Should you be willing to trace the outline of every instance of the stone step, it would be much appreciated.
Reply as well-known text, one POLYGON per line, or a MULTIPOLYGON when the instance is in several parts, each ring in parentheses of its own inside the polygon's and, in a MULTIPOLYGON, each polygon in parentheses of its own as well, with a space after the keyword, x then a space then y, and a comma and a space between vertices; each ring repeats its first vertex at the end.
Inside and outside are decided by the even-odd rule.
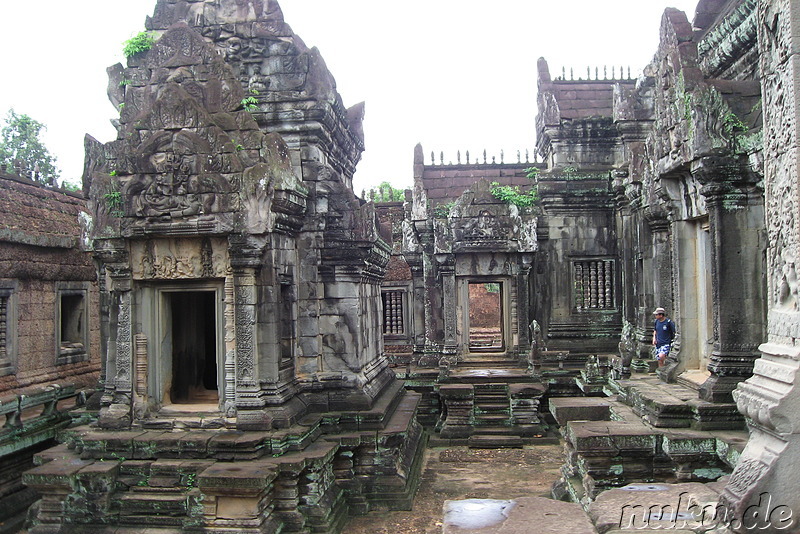
POLYGON ((607 421, 611 419, 611 404, 604 399, 595 397, 559 397, 549 399, 549 409, 558 424, 563 427, 568 423, 572 421, 607 421))
POLYGON ((507 425, 483 425, 479 427, 478 434, 483 435, 508 435, 513 432, 513 429, 507 425))
POLYGON ((481 448, 485 449, 502 448, 522 448, 524 444, 523 438, 519 436, 490 434, 476 434, 469 437, 468 442, 468 446, 471 448, 481 448))
POLYGON ((451 371, 448 377, 442 379, 441 383, 481 384, 486 383, 488 379, 497 384, 507 384, 515 382, 538 382, 539 380, 531 376, 523 370, 518 368, 508 369, 462 369, 457 367, 451 371))
POLYGON ((622 380, 609 380, 608 390, 617 392, 619 400, 630 406, 646 422, 660 428, 691 428, 708 430, 721 429, 744 429, 744 420, 734 403, 712 403, 699 399, 694 389, 675 384, 665 384, 656 377, 622 380))
POLYGON ((475 413, 481 413, 485 414, 492 413, 503 413, 507 414, 510 410, 510 405, 508 400, 504 403, 490 403, 480 402, 479 404, 476 398, 475 413))
POLYGON ((485 424, 493 422, 500 423, 509 419, 509 414, 491 413, 476 413, 475 416, 476 424, 485 424))
MULTIPOLYGON (((176 517, 180 522, 180 516, 186 515, 187 509, 187 498, 186 494, 180 493, 171 494, 138 492, 122 494, 118 499, 120 512, 120 517, 131 516, 141 517, 144 516, 157 516, 161 519, 166 519, 172 516, 176 517)), ((173 524, 169 520, 165 524, 173 524)))

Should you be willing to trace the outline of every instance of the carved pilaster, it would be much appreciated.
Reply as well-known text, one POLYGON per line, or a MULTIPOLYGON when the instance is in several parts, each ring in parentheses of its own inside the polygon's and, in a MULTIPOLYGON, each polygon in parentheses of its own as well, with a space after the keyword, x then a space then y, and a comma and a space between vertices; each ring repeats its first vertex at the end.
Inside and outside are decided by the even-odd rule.
POLYGON ((224 382, 224 409, 227 416, 233 416, 235 412, 236 374, 236 337, 235 294, 235 286, 233 277, 229 276, 225 278, 224 297, 225 337, 224 382))
POLYGON ((130 291, 125 291, 119 294, 118 303, 119 310, 117 318, 116 353, 116 366, 115 387, 116 393, 130 393, 132 390, 132 361, 133 351, 132 334, 131 311, 131 295, 130 291))
POLYGON ((672 261, 672 251, 670 231, 670 222, 666 208, 656 205, 647 209, 644 215, 651 232, 652 241, 651 246, 653 257, 653 266, 652 273, 654 277, 653 284, 654 289, 653 304, 672 310, 674 307, 672 261))
POLYGON ((456 329, 457 315, 456 313, 457 301, 454 257, 448 257, 445 261, 439 265, 439 274, 441 278, 441 284, 443 292, 444 332, 445 347, 455 347, 457 344, 457 336, 456 329))
POLYGON ((753 363, 759 355, 757 349, 764 336, 763 321, 765 300, 761 262, 753 260, 748 251, 759 250, 763 228, 763 204, 760 193, 747 184, 747 171, 742 169, 709 165, 706 161, 706 165, 698 175, 705 184, 702 189, 709 215, 711 246, 711 275, 714 345, 708 366, 711 376, 700 388, 700 399, 716 402, 732 402, 731 393, 737 384, 752 375, 753 363), (722 181, 734 179, 739 182, 722 181))

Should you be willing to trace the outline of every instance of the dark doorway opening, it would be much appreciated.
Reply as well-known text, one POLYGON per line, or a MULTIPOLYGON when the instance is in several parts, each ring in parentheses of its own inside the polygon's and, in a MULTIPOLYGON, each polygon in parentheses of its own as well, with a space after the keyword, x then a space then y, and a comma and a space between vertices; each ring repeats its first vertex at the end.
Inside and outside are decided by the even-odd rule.
POLYGON ((172 382, 170 388, 170 396, 173 403, 218 403, 218 383, 215 292, 211 291, 171 292, 168 296, 172 320, 172 382))
POLYGON ((483 282, 477 283, 469 282, 469 348, 471 352, 502 352, 504 348, 503 322, 502 311, 502 284, 498 282, 483 282))

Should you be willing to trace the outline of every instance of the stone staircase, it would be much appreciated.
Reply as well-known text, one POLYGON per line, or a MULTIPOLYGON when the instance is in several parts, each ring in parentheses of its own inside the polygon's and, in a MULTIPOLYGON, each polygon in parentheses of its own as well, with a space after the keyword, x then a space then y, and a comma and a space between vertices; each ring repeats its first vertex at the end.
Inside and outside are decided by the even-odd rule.
POLYGON ((437 391, 444 408, 435 428, 435 433, 430 442, 435 445, 465 445, 476 448, 520 447, 545 440, 546 426, 539 417, 539 402, 546 388, 516 359, 502 353, 469 354, 451 368, 447 376, 440 379, 437 391))

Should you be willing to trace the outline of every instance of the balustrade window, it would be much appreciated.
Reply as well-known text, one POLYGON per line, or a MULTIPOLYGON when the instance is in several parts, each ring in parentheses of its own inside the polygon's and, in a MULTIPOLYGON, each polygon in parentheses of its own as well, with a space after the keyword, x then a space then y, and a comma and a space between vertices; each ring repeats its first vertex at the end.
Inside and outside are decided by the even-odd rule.
POLYGON ((398 290, 382 291, 383 311, 383 333, 386 335, 401 335, 405 333, 404 322, 404 292, 398 290))
POLYGON ((15 327, 14 298, 13 287, 0 287, 0 376, 11 374, 15 371, 16 360, 15 349, 15 327))
POLYGON ((575 308, 580 311, 584 310, 611 309, 615 308, 614 282, 615 272, 615 263, 613 259, 604 259, 602 260, 588 260, 574 261, 573 266, 575 308))
POLYGON ((8 296, 0 295, 0 362, 9 360, 9 353, 7 345, 8 341, 8 322, 9 324, 8 316, 9 298, 8 296))

